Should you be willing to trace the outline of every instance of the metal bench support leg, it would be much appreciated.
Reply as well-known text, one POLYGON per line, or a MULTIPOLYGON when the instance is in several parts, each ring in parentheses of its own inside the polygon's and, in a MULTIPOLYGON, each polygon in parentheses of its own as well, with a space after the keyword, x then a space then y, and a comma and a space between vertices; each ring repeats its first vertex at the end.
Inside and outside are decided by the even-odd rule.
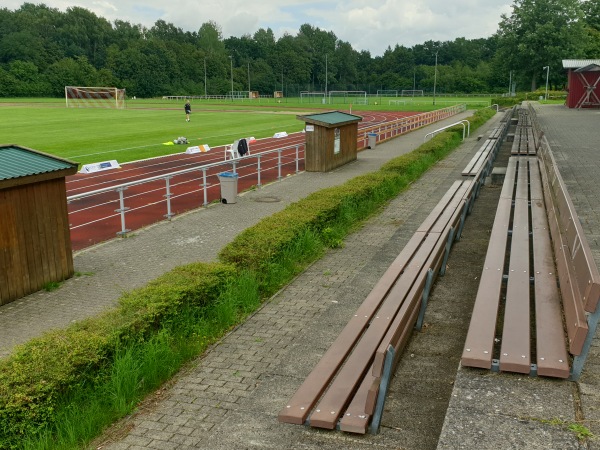
POLYGON ((430 268, 427 273, 427 276, 425 285, 421 299, 421 305, 416 325, 415 326, 416 330, 420 331, 422 329, 422 325, 424 320, 424 316, 427 305, 430 292, 434 277, 433 270, 430 268))
POLYGON ((588 330, 581 353, 573 358, 572 368, 569 380, 573 381, 577 381, 579 378, 591 347, 592 341, 596 333, 597 324, 600 317, 600 305, 598 305, 595 312, 588 316, 588 330))
POLYGON ((370 427, 370 432, 373 434, 377 434, 379 429, 387 392, 391 375, 393 363, 395 356, 395 351, 394 347, 390 345, 387 350, 378 395, 375 408, 370 427))
POLYGON ((445 275, 446 267, 450 252, 452 244, 455 238, 455 231, 456 231, 454 227, 453 226, 450 230, 447 241, 443 259, 440 269, 440 273, 439 271, 440 276, 444 276, 445 275))

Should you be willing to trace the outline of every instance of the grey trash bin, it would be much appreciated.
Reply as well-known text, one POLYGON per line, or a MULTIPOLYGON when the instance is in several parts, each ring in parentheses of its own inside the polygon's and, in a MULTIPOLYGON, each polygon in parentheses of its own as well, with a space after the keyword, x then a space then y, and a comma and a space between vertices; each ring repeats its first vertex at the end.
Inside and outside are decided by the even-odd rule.
POLYGON ((376 143, 377 135, 376 133, 368 133, 368 148, 373 149, 376 147, 376 143))
POLYGON ((223 172, 218 174, 218 176, 221 188, 221 202, 225 204, 236 203, 236 199, 238 190, 238 174, 230 172, 223 172))

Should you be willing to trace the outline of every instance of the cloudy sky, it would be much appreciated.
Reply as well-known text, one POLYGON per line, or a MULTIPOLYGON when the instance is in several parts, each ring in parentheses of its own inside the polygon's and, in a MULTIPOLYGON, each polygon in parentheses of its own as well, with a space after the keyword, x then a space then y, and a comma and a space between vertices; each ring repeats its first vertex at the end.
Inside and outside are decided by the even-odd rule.
MULTIPOLYGON (((446 41, 461 37, 471 39, 491 36, 496 31, 502 14, 511 14, 513 1, 499 0, 333 0, 326 1, 296 0, 200 0, 195 2, 182 0, 27 0, 31 3, 42 3, 63 11, 72 6, 83 7, 112 22, 116 19, 151 27, 159 18, 186 31, 197 31, 202 24, 210 20, 214 21, 221 27, 224 38, 252 34, 260 28, 271 28, 278 39, 286 32, 296 36, 301 24, 307 23, 327 31, 333 31, 338 39, 349 42, 356 51, 369 50, 372 56, 380 56, 389 44, 392 48, 397 44, 409 47, 430 40, 446 41)), ((11 10, 18 9, 24 2, 20 0, 4 0, 1 5, 11 10)))

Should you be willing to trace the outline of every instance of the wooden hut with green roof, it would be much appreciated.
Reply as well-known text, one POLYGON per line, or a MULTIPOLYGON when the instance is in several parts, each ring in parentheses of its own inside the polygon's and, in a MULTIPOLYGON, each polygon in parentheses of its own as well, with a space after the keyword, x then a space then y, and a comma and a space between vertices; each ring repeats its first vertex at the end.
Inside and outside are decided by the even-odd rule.
POLYGON ((357 159, 358 122, 362 121, 362 117, 338 111, 329 112, 307 115, 297 116, 297 119, 305 121, 305 170, 311 172, 327 172, 357 159))
POLYGON ((0 305, 6 304, 41 289, 49 283, 62 281, 72 276, 74 272, 67 207, 65 177, 76 172, 79 164, 34 150, 12 144, 0 146, 0 305))

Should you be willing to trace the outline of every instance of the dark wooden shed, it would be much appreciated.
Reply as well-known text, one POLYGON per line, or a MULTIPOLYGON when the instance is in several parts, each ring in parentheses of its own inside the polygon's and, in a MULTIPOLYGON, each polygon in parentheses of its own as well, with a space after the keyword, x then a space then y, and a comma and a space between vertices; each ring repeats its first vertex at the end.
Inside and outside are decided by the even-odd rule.
POLYGON ((311 172, 326 172, 357 159, 357 152, 358 122, 362 121, 362 117, 338 111, 328 112, 296 117, 305 122, 305 170, 311 172))
POLYGON ((61 281, 72 276, 74 272, 67 208, 65 177, 76 172, 79 164, 18 145, 0 145, 0 305, 6 304, 43 288, 47 283, 61 281))
POLYGON ((563 60, 563 68, 567 70, 568 82, 568 93, 566 101, 566 106, 570 108, 596 108, 600 107, 600 59, 592 60, 563 60))

